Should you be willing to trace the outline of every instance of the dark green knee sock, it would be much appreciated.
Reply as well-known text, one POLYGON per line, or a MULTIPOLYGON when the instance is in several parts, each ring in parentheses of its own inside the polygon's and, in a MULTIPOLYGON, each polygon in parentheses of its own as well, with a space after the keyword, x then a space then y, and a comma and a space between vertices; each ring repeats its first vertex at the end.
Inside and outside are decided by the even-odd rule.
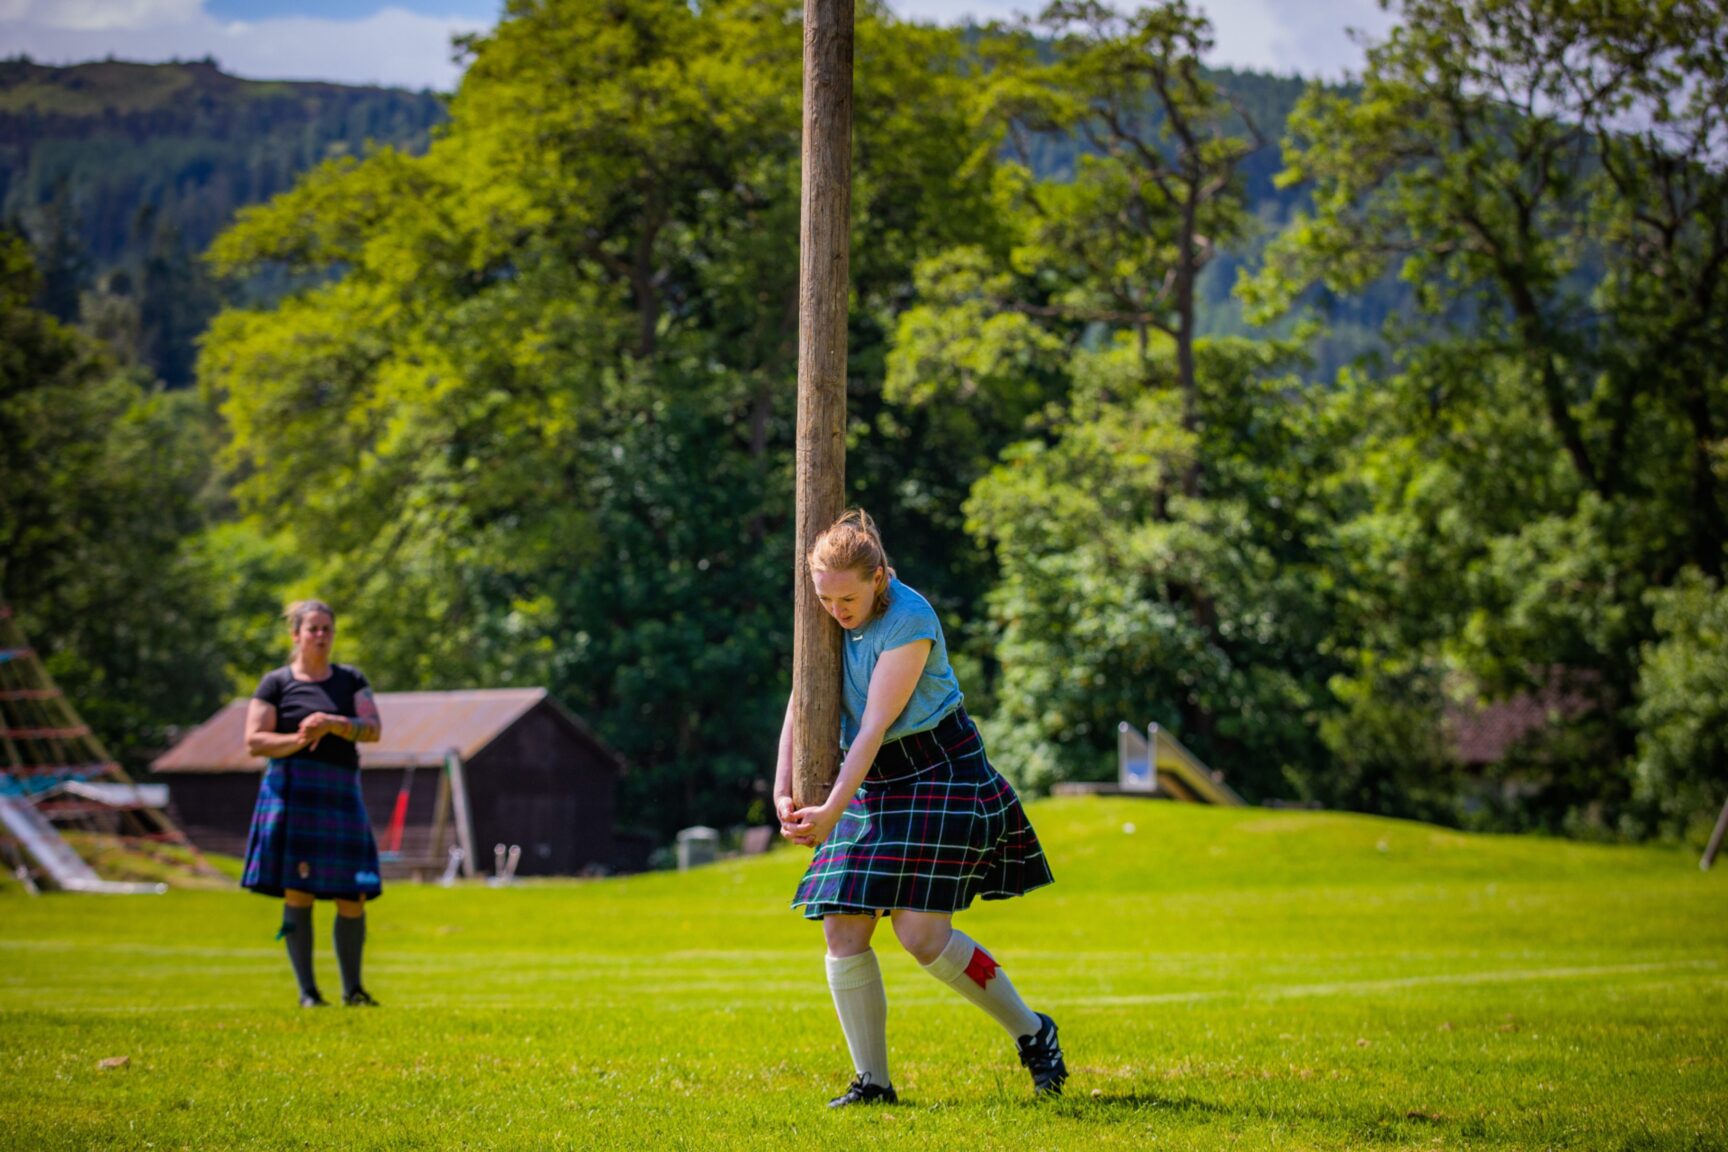
POLYGON ((313 907, 296 907, 284 905, 282 926, 278 938, 285 940, 287 953, 302 995, 315 997, 319 995, 313 970, 313 907))
POLYGON ((333 931, 335 949, 342 980, 344 997, 349 996, 361 988, 361 964, 365 935, 365 915, 351 918, 337 915, 333 931))

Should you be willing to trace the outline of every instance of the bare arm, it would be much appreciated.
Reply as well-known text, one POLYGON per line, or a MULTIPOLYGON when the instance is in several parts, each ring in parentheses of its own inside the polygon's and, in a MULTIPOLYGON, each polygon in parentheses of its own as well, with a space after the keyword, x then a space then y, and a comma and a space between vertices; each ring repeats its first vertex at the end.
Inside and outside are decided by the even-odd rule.
POLYGON ((349 727, 347 738, 355 742, 376 742, 381 739, 382 730, 381 719, 372 690, 367 688, 361 691, 356 698, 356 717, 348 721, 349 727))
POLYGON ((245 741, 247 750, 251 755, 272 758, 280 758, 290 756, 304 748, 307 742, 299 732, 280 734, 274 732, 277 715, 275 706, 254 697, 249 703, 245 729, 245 741))
POLYGON ((784 825, 797 806, 792 797, 792 778, 795 695, 790 694, 779 740, 773 791, 773 798, 776 815, 784 825))
POLYGON ((355 705, 357 716, 349 717, 333 713, 316 712, 306 717, 300 725, 300 735, 314 747, 325 734, 334 734, 353 742, 377 742, 381 737, 381 718, 371 689, 366 688, 356 696, 355 705))
POLYGON ((830 795, 822 805, 800 809, 794 813, 795 826, 786 834, 798 843, 821 844, 837 823, 876 757, 888 729, 904 710, 922 674, 933 642, 927 639, 914 641, 883 653, 873 671, 859 731, 850 746, 830 795))

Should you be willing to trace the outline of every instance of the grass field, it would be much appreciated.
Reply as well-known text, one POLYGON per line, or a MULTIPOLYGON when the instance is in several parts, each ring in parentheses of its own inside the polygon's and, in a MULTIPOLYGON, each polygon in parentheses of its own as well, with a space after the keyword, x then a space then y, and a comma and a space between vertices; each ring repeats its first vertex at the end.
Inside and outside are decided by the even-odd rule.
MULTIPOLYGON (((7 1148, 605 1148, 1256 1149, 1265 1148, 1728 1149, 1728 875, 1705 875, 1681 852, 1458 834, 1421 825, 1330 814, 1221 811, 1122 800, 1068 799, 1032 807, 1059 882, 1023 900, 980 906, 958 922, 996 953, 1033 1005, 1058 1017, 1073 1076, 1066 1099, 1036 1103, 1006 1037, 880 934, 899 1107, 830 1113, 821 1105, 850 1075, 822 976, 818 930, 785 908, 804 855, 790 849, 689 873, 491 889, 394 886, 371 913, 367 982, 385 1008, 298 1010, 270 901, 237 892, 176 892, 160 898, 30 897, 0 889, 0 1144, 7 1148)), ((337 986, 325 908, 319 908, 320 972, 327 994, 337 986)))

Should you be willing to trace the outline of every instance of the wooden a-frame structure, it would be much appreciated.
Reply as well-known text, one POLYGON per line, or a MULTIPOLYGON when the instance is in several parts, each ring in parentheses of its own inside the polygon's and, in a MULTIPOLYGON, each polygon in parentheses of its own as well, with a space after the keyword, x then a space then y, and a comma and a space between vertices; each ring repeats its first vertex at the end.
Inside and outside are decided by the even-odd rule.
POLYGON ((18 624, 9 605, 0 600, 0 837, 15 869, 23 869, 21 853, 33 859, 39 872, 60 888, 83 891, 156 891, 161 886, 113 884, 99 881, 60 837, 57 829, 67 827, 116 835, 124 841, 173 844, 187 849, 202 867, 202 858, 165 813, 166 788, 137 785, 108 752, 62 693, 18 624))

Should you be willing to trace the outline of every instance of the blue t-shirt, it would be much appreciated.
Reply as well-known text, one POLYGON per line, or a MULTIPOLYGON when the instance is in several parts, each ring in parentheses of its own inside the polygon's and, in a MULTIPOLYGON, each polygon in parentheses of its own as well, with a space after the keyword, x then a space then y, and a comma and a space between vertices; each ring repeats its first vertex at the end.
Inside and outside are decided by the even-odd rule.
POLYGON ((964 701, 949 661, 943 632, 936 612, 924 597, 893 577, 889 580, 889 607, 860 628, 844 632, 841 747, 848 749, 859 731, 866 706, 870 681, 878 659, 883 653, 923 638, 932 641, 922 674, 906 706, 884 735, 884 742, 935 728, 942 719, 964 701))

